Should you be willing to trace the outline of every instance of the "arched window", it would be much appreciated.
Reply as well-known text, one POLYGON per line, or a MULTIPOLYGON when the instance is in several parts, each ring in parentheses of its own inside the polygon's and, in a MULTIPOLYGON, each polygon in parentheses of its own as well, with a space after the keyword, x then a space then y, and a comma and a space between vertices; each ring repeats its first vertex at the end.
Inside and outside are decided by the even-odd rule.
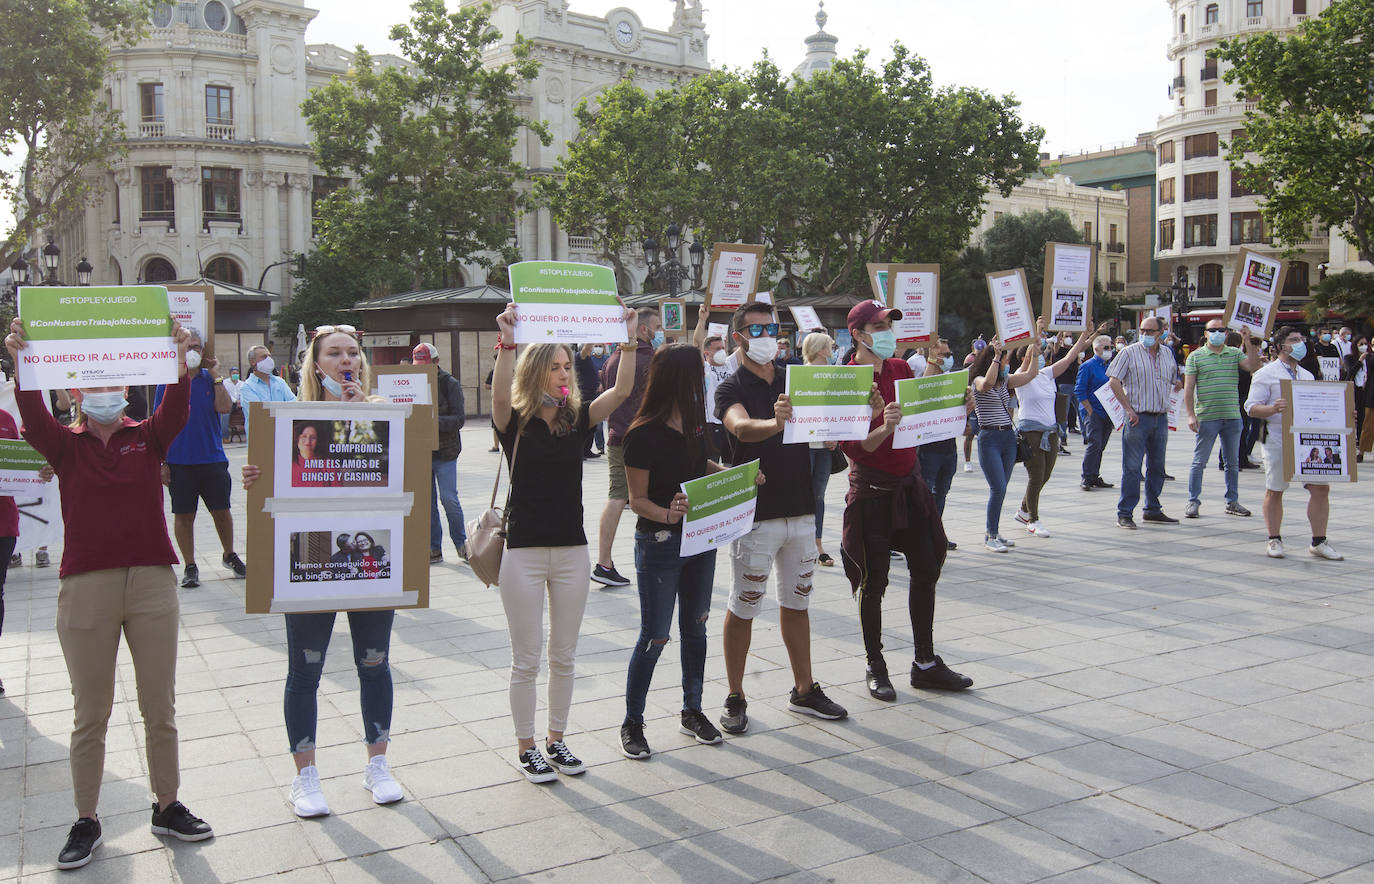
POLYGON ((221 256, 215 258, 205 266, 204 274, 206 278, 237 285, 243 285, 242 269, 232 258, 221 256))
POLYGON ((159 256, 146 261, 141 275, 144 282, 151 283, 171 281, 177 279, 175 269, 171 263, 159 256))
POLYGON ((1215 2, 1206 6, 1204 24, 1216 24, 1219 20, 1219 6, 1215 2))

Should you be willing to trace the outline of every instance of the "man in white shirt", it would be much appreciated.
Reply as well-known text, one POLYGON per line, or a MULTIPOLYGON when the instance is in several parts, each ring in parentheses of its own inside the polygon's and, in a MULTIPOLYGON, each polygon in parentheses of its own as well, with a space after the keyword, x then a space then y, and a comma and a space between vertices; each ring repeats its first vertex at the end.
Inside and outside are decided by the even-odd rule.
POLYGON ((927 366, 927 357, 919 348, 906 360, 911 368, 915 377, 921 377, 925 375, 927 366))
POLYGON ((1348 327, 1342 327, 1334 343, 1343 361, 1348 358, 1351 354, 1353 346, 1352 337, 1352 330, 1348 327))
POLYGON ((236 367, 231 370, 230 376, 223 379, 222 384, 231 399, 231 411, 221 414, 221 437, 223 442, 228 442, 230 419, 233 409, 239 407, 240 401, 239 391, 240 381, 239 369, 236 367))
MULTIPOLYGON (((1265 494, 1262 509, 1268 535, 1267 555, 1272 558, 1285 558, 1281 535, 1283 511, 1283 494, 1289 484, 1284 474, 1282 415, 1291 405, 1282 396, 1281 380, 1314 380, 1313 375, 1298 364, 1307 354, 1307 346, 1301 332, 1288 327, 1277 329, 1273 339, 1279 357, 1254 373, 1244 409, 1252 418, 1268 420, 1268 434, 1263 446, 1265 461, 1265 494)), ((1330 546, 1325 535, 1329 514, 1329 484, 1305 484, 1309 494, 1308 516, 1313 537, 1308 553, 1320 558, 1339 561, 1344 558, 1330 546)))

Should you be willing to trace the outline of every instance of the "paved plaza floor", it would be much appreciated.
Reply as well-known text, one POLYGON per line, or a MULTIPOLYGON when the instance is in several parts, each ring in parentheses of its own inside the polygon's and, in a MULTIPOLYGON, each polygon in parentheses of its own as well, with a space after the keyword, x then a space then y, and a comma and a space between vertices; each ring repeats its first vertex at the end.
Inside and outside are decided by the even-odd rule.
MULTIPOLYGON (((398 613, 391 650, 396 694, 390 760, 407 800, 377 808, 361 784, 365 754, 347 631, 338 623, 320 697, 319 765, 332 817, 298 821, 285 794, 294 772, 281 716, 286 644, 282 617, 244 614, 242 582, 226 578, 208 517, 197 521, 201 588, 182 591, 178 703, 184 802, 216 828, 211 842, 165 845, 148 831, 150 801, 131 663, 122 650, 101 804, 105 841, 85 870, 59 873, 54 864, 74 816, 67 758, 72 696, 54 628, 58 569, 11 569, 0 669, 0 880, 133 881, 563 881, 1134 881, 1374 880, 1374 600, 1368 490, 1336 488, 1330 537, 1347 561, 1323 562, 1308 556, 1304 491, 1289 493, 1285 561, 1265 558, 1260 472, 1241 473, 1241 498, 1255 518, 1222 516, 1222 473, 1208 468, 1201 520, 1128 532, 1114 527, 1115 492, 1079 490, 1080 440, 1074 435, 1041 502, 1049 539, 1027 536, 1012 519, 1026 475, 1017 469, 1002 528, 1018 545, 1008 556, 980 549, 987 488, 981 472, 957 473, 945 520, 956 542, 938 589, 936 650, 976 688, 958 695, 917 692, 904 683, 912 647, 903 590, 887 597, 886 642, 899 700, 885 705, 867 696, 857 615, 841 568, 819 568, 811 608, 815 675, 851 717, 830 723, 786 711, 791 680, 771 598, 755 629, 748 671, 749 733, 704 747, 677 733, 680 673, 675 639, 659 662, 646 718, 653 758, 629 762, 617 751, 627 663, 639 624, 636 588, 593 589, 582 630, 569 745, 591 765, 586 775, 536 787, 517 772, 507 697, 509 653, 501 602, 445 549, 447 563, 431 568, 431 609, 398 613)), ((487 503, 495 461, 485 423, 473 421, 459 462, 461 499, 472 517, 487 503)), ((719 559, 707 662, 706 713, 717 717, 726 692, 719 636, 731 566, 719 559)), ((1165 510, 1182 517, 1192 435, 1171 437, 1165 510)), ((604 457, 585 466, 587 532, 594 542, 608 471, 604 457)), ((837 558, 844 483, 831 481, 825 548, 837 558)), ((614 552, 620 570, 633 575, 632 514, 625 514, 614 552)), ((1103 476, 1119 483, 1119 438, 1113 440, 1103 476)), ((235 490, 236 536, 243 542, 243 494, 235 490)), ((240 444, 229 451, 235 474, 245 455, 240 444)))

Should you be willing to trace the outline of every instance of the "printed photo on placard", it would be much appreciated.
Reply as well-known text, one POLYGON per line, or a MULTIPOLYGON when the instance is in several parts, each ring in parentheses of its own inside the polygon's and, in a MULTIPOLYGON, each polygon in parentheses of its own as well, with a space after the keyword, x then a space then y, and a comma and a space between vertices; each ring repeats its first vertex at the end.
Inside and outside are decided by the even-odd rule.
POLYGON ((314 531, 293 532, 290 536, 291 557, 290 564, 290 582, 341 580, 370 580, 385 579, 391 577, 390 530, 383 529, 370 531, 359 530, 354 532, 314 531))
POLYGON ((684 324, 685 302, 681 299, 665 298, 660 301, 660 316, 662 323, 662 328, 665 333, 684 332, 684 324))
POLYGON ((401 594, 403 514, 380 512, 376 513, 344 513, 274 514, 275 555, 274 572, 274 599, 294 602, 343 598, 374 598, 380 600, 401 594))
POLYGON ((1345 479, 1348 475, 1346 464, 1348 452, 1345 444, 1349 436, 1344 434, 1314 431, 1298 431, 1295 444, 1296 460, 1296 479, 1335 481, 1345 479))
POLYGON ((329 409, 306 406, 286 406, 275 412, 273 497, 314 497, 369 496, 403 493, 405 425, 397 406, 381 407, 375 404, 340 403, 329 409))

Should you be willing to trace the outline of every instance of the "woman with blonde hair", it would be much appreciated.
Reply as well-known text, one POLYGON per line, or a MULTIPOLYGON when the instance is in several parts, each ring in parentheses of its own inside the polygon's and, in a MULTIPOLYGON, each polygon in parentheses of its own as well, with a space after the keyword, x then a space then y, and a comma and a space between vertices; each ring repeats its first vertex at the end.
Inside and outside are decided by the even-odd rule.
MULTIPOLYGON (((832 451, 837 445, 833 442, 810 442, 812 488, 815 505, 814 515, 817 561, 820 565, 830 567, 834 565, 834 559, 823 551, 822 536, 825 508, 824 501, 831 471, 832 451)), ((825 332, 812 332, 802 340, 802 359, 806 365, 828 365, 832 363, 835 341, 825 332)))
MULTIPOLYGON (((289 793, 295 812, 302 819, 330 814, 316 765, 317 694, 337 613, 285 613, 288 665, 284 696, 284 714, 289 746, 297 771, 289 793)), ((393 703, 393 687, 389 663, 389 646, 395 611, 389 610, 347 611, 355 666, 360 684, 360 703, 368 760, 363 780, 378 805, 401 801, 404 792, 390 772, 387 760, 393 703)), ((351 324, 318 326, 303 359, 299 401, 367 402, 384 400, 367 394, 373 377, 360 345, 360 333, 351 324)), ((260 467, 250 464, 243 467, 244 488, 250 487, 260 474, 260 467)))
MULTIPOLYGON (((506 545, 497 582, 508 622, 512 652, 510 700, 518 748, 518 764, 528 781, 540 783, 585 771, 585 766, 563 741, 573 690, 575 652, 590 584, 591 565, 583 523, 582 482, 583 448, 586 436, 630 396, 635 382, 636 359, 620 359, 614 386, 590 402, 582 401, 574 376, 572 348, 561 344, 531 344, 516 358, 514 341, 515 309, 512 304, 496 319, 501 335, 493 377, 492 420, 511 469, 506 545), (549 604, 549 655, 547 760, 535 742, 536 680, 543 643, 543 609, 546 596, 549 604)), ((638 315, 626 308, 627 351, 636 349, 638 315)))

